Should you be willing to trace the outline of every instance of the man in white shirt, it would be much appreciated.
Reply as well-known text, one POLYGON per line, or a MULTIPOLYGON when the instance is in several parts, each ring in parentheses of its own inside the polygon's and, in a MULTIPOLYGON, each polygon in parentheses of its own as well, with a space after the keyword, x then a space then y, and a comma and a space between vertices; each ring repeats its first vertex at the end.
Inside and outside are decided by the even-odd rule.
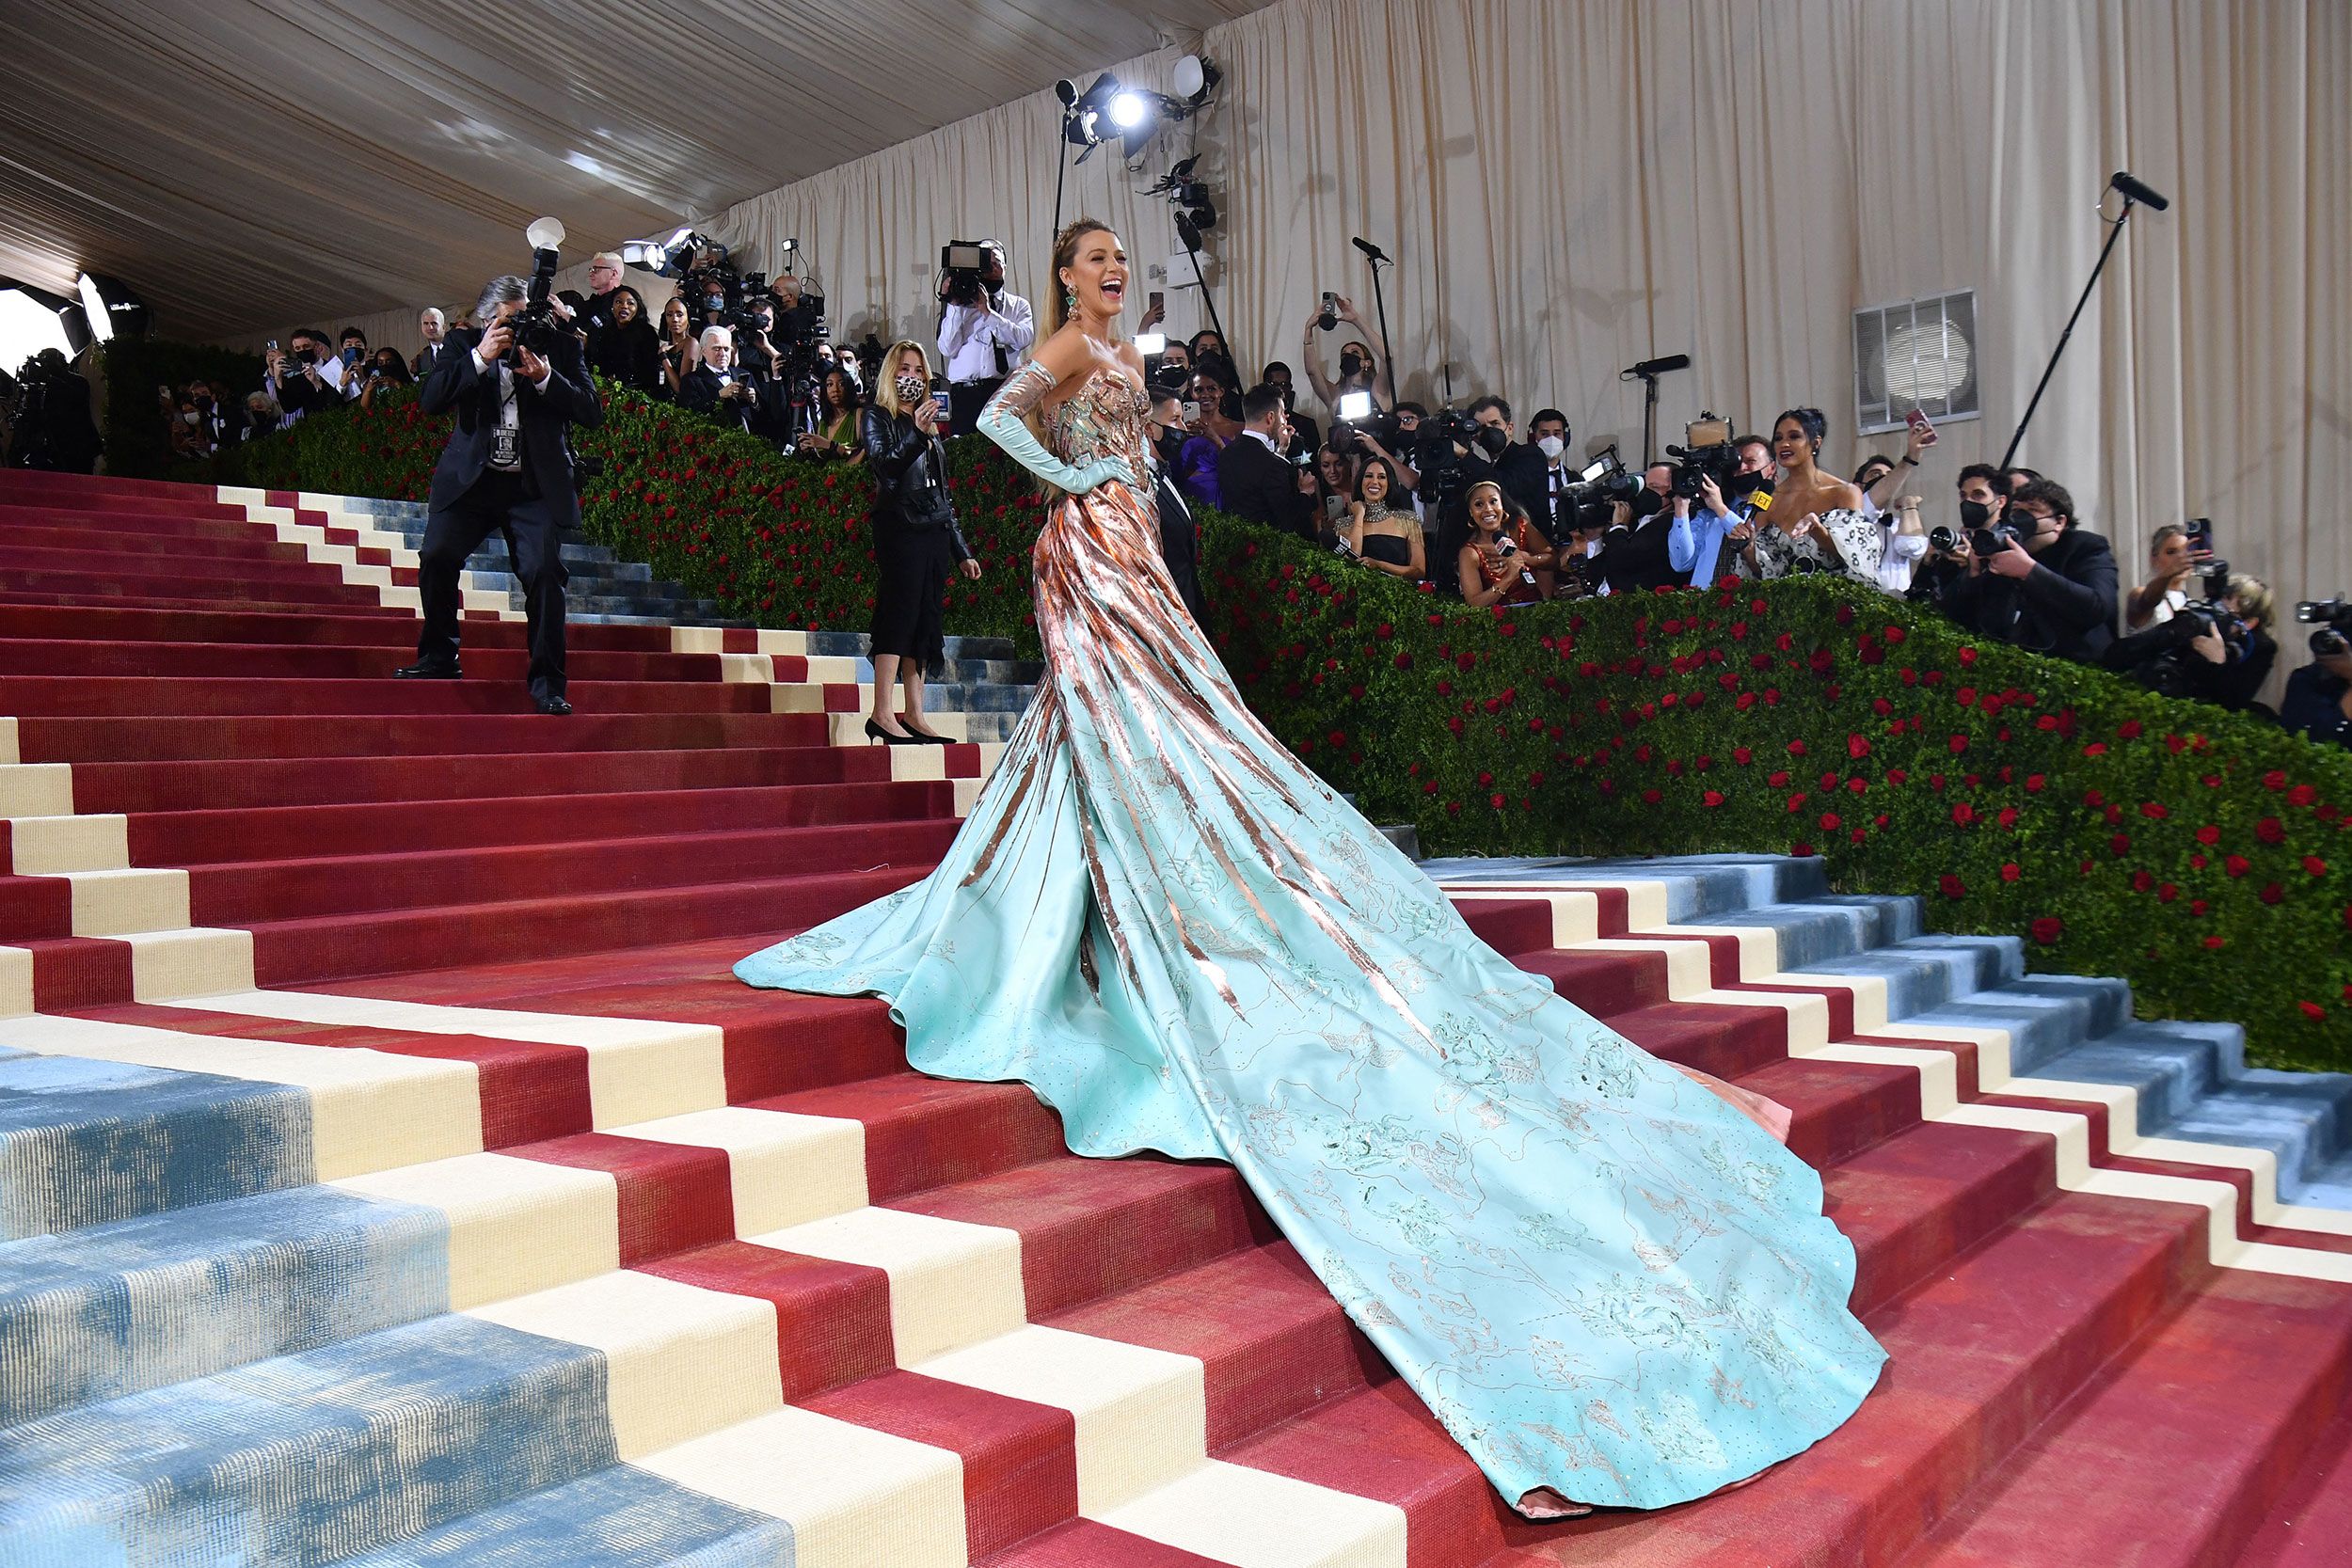
POLYGON ((1016 361, 1031 348, 1037 335, 1030 302, 1004 289, 1005 259, 1002 245, 993 239, 982 243, 989 259, 978 299, 971 304, 947 302, 948 277, 944 274, 940 281, 942 307, 938 339, 949 383, 950 435, 969 434, 976 428, 977 419, 1016 361))

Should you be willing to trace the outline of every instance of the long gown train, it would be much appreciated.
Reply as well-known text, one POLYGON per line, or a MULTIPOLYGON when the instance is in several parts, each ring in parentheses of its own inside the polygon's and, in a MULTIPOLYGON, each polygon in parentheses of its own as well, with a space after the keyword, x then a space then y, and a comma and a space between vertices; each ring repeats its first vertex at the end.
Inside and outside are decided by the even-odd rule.
POLYGON ((1161 560, 1141 439, 1145 400, 1133 380, 1104 371, 1051 414, 1047 436, 1067 462, 1131 456, 1139 478, 1056 501, 1032 553, 1046 673, 1036 698, 942 864, 923 881, 740 961, 735 973, 755 986, 888 999, 915 1069, 965 1081, 1023 1081, 1060 1113, 1073 1151, 1231 1160, 1318 1276, 1508 1499, 1540 1513, 1548 1493, 1591 1504, 1653 1508, 1704 1496, 1808 1447, 1849 1417, 1876 1381, 1884 1354, 1847 1307, 1856 1270, 1852 1246, 1823 1215, 1820 1179, 1724 1095, 1645 1053, 1482 943, 1424 876, 1255 721, 1178 596, 1161 560))

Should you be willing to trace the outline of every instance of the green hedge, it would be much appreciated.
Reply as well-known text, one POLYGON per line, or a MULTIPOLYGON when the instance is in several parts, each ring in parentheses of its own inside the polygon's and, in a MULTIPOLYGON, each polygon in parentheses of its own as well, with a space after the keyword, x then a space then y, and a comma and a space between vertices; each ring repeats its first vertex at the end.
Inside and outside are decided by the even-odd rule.
MULTIPOLYGON (((718 428, 699 416, 607 386, 603 425, 575 435, 575 445, 604 466, 582 488, 583 525, 590 537, 723 605, 731 614, 774 626, 865 630, 874 600, 875 578, 867 523, 872 487, 860 468, 782 457, 764 442, 718 428)), ((305 418, 291 430, 223 454, 215 467, 221 483, 423 500, 449 421, 422 414, 414 392, 404 389, 331 416, 305 418)), ((945 618, 949 634, 1012 637, 1029 651, 1037 647, 1028 594, 1027 549, 1034 537, 1035 489, 978 436, 952 442, 951 483, 967 542, 985 567, 980 580, 953 579, 945 618)))
POLYGON ((200 467, 174 457, 159 407, 157 388, 167 384, 176 392, 192 380, 202 378, 237 404, 262 385, 263 364, 259 356, 221 348, 155 340, 116 339, 99 349, 103 385, 102 429, 105 442, 105 467, 109 476, 150 479, 199 477, 200 467))
MULTIPOLYGON (((2161 699, 2110 674, 1972 640, 1931 612, 1822 579, 1473 611, 1263 531, 1210 514, 1202 546, 1213 635, 1254 709, 1321 774, 1359 795, 1377 821, 1412 821, 1432 852, 1504 854, 1777 851, 1821 854, 1840 890, 1925 895, 1938 929, 2022 935, 2035 969, 2126 977, 2147 1015, 2243 1021, 2256 1059, 2274 1066, 2352 1069, 2352 758, 2203 705, 2161 699)), ((675 410, 622 394, 586 445, 608 462, 586 494, 593 535, 765 625, 862 628, 872 591, 864 483, 851 472, 791 462, 675 410)), ((320 420, 238 452, 227 478, 274 487, 421 498, 445 428, 405 401, 320 420)), ((1025 564, 1039 507, 1027 480, 977 439, 957 443, 958 511, 990 574, 949 607, 950 630, 1033 638, 1025 564)))

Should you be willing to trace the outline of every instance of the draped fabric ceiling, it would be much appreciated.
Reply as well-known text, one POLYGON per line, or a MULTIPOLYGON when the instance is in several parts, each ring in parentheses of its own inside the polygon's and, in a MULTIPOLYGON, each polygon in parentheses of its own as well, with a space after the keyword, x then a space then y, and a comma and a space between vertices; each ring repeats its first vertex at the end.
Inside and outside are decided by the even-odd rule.
POLYGON ((185 340, 240 337, 314 317, 342 319, 456 297, 528 259, 521 230, 542 212, 563 216, 581 255, 882 149, 1083 71, 1248 12, 1264 0, 877 0, 823 8, 753 0, 9 0, 0 30, 0 275, 71 295, 80 270, 117 274, 155 307, 158 331, 185 340))
MULTIPOLYGON (((2132 575, 2157 523, 2210 514, 2225 555, 2295 599, 2352 588, 2352 540, 2340 520, 2352 437, 2352 8, 2338 0, 1285 0, 1267 8, 1162 3, 1200 21, 1227 81, 1210 112, 1145 148, 1133 173, 1107 149, 1069 171, 1059 211, 1114 223, 1182 331, 1206 321, 1163 203, 1136 193, 1173 158, 1197 150, 1223 212, 1207 263, 1216 304, 1244 362, 1300 358, 1300 331, 1327 288, 1374 314, 1359 233, 1396 257, 1386 303, 1406 396, 1507 394, 1522 420, 1547 404, 1569 414, 1578 450, 1640 446, 1641 389, 1619 368, 1681 351, 1695 366, 1663 380, 1660 440, 1708 406, 1752 429, 1792 404, 1825 409, 1836 467, 1895 439, 1855 440, 1851 311, 1973 287, 1984 417, 1950 423, 1916 483, 1945 521, 1959 464, 1999 455, 2106 233, 2096 206, 2110 171, 2127 168, 2174 201, 2135 217, 2026 438, 2020 459, 2063 480, 2132 575)), ((1058 108, 1044 83, 1116 61, 1123 80, 1162 87, 1175 54, 1109 6, 880 0, 810 23, 752 1, 654 10, 605 0, 562 8, 561 71, 532 72, 454 10, 389 4, 327 19, 284 1, 221 7, 253 32, 209 22, 206 8, 143 7, 114 72, 74 66, 82 27, 30 14, 8 69, 62 75, 0 94, 16 162, 0 167, 0 248, 22 250, 33 195, 53 236, 85 224, 181 332, 277 327, 402 298, 378 325, 413 348, 415 304, 469 298, 482 277, 519 261, 519 225, 543 207, 572 226, 571 260, 685 209, 760 267, 798 237, 828 293, 837 337, 930 335, 939 244, 993 234, 1011 245, 1013 283, 1041 306, 1056 197, 1058 108), (88 197, 61 202, 24 162, 88 197)))

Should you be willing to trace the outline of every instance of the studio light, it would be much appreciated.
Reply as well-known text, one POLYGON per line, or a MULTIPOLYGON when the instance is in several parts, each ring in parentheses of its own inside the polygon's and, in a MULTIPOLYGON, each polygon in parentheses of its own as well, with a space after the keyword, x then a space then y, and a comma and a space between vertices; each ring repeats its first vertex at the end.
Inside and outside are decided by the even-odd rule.
POLYGON ((86 272, 79 276, 77 286, 80 298, 80 309, 91 339, 102 343, 119 336, 133 339, 145 337, 150 322, 150 310, 142 298, 114 277, 86 272))
POLYGON ((1120 91, 1111 98, 1108 107, 1109 116, 1113 123, 1122 130, 1132 130, 1143 124, 1152 110, 1149 102, 1140 94, 1131 89, 1120 91))
POLYGON ((76 302, 31 286, 0 282, 0 370, 11 369, 36 354, 51 348, 70 356, 77 355, 91 340, 82 309, 76 302))

